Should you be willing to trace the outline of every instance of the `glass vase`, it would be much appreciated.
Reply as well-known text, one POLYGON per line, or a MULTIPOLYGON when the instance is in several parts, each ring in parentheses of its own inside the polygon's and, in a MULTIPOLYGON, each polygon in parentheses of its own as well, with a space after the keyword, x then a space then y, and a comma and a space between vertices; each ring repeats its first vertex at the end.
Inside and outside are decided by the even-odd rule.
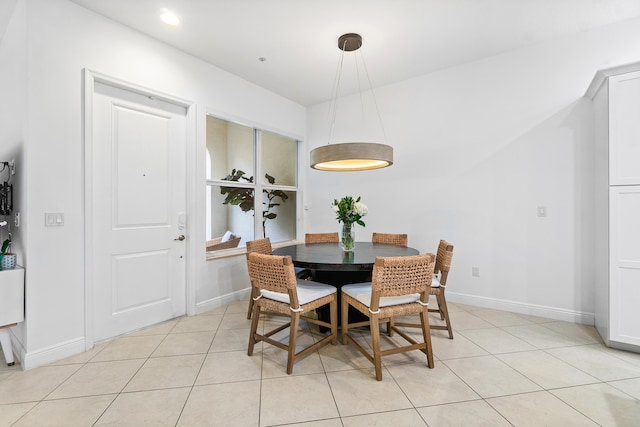
POLYGON ((355 244, 355 228, 352 223, 343 223, 341 237, 341 247, 344 252, 350 252, 354 250, 355 244))

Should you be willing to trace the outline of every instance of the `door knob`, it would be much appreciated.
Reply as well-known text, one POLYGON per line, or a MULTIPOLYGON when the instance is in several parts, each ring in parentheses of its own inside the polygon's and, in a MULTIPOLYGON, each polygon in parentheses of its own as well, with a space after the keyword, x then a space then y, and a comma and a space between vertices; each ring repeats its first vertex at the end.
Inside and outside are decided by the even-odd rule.
POLYGON ((178 241, 182 241, 185 240, 185 236, 183 235, 181 235, 174 239, 174 240, 178 241))

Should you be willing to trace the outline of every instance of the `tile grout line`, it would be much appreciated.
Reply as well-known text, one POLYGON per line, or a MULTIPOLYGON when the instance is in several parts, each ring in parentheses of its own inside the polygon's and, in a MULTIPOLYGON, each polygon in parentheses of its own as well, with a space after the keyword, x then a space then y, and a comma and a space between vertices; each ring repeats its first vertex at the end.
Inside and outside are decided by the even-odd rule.
MULTIPOLYGON (((131 381, 140 371, 147 362, 151 357, 151 356, 168 336, 168 332, 164 337, 149 354, 145 359, 145 360, 139 367, 136 371, 123 386, 119 392, 117 393, 115 397, 100 414, 91 426, 95 426, 98 421, 104 416, 109 409, 120 396, 124 390, 131 381)), ((133 360, 131 359, 124 359, 127 360, 133 360)), ((95 363, 100 363, 99 361, 95 363)), ((107 346, 104 347, 107 348, 107 346)))
MULTIPOLYGON (((198 370, 194 378, 193 383, 189 388, 189 391, 181 408, 176 419, 175 426, 178 425, 183 414, 187 404, 192 394, 198 380, 198 378, 207 359, 212 346, 224 318, 224 314, 223 314, 215 330, 210 344, 209 345, 198 370)), ((172 332, 177 325, 179 322, 172 328, 172 332)), ((225 311, 226 314, 226 308, 225 311)))

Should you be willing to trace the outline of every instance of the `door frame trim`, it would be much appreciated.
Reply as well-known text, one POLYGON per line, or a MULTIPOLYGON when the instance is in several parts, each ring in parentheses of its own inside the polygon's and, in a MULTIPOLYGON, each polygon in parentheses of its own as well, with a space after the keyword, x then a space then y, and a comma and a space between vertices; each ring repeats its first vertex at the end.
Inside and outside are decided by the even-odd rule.
MULTIPOLYGON (((93 230, 93 209, 91 203, 93 195, 93 172, 91 166, 93 151, 93 107, 95 83, 101 83, 173 104, 186 109, 185 183, 186 207, 186 237, 195 236, 196 193, 196 127, 196 103, 157 91, 85 68, 82 70, 83 84, 83 109, 82 128, 84 158, 82 174, 84 178, 83 204, 84 208, 84 275, 85 305, 84 309, 85 351, 94 347, 93 319, 93 273, 92 269, 93 261, 93 245, 94 241, 93 230)), ((187 315, 192 315, 196 313, 196 263, 197 258, 196 243, 197 239, 189 237, 186 241, 185 254, 185 298, 187 315)))

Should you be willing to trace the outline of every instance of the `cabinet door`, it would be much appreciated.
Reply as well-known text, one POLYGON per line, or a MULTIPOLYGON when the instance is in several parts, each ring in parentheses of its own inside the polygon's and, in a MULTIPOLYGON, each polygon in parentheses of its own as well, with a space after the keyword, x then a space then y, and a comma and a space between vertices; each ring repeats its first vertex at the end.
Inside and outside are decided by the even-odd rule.
POLYGON ((640 72, 631 72, 610 77, 609 83, 610 97, 609 123, 610 127, 610 155, 609 159, 610 175, 610 185, 640 185, 640 72))
POLYGON ((610 340, 635 345, 640 345, 640 191, 640 186, 624 186, 620 187, 611 187, 610 192, 610 308, 610 340))
POLYGON ((24 320, 24 270, 21 266, 14 269, 0 271, 0 326, 21 322, 24 320))

